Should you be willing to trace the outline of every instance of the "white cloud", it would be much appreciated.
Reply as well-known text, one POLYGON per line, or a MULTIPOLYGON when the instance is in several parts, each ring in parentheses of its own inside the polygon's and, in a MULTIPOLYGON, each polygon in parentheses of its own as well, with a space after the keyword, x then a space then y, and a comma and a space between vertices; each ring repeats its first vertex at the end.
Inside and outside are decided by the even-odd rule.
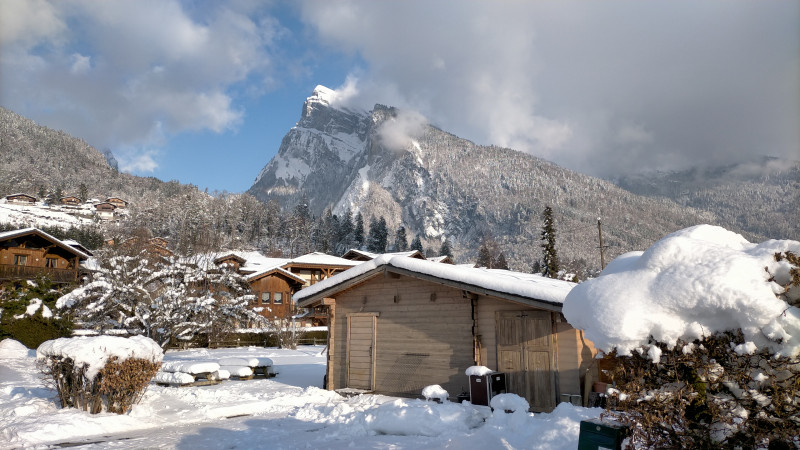
POLYGON ((416 112, 408 110, 398 110, 396 116, 383 122, 378 129, 377 132, 382 144, 387 148, 391 150, 397 150, 409 148, 412 140, 418 139, 428 122, 426 118, 420 114, 416 112))
POLYGON ((116 151, 114 155, 118 162, 120 170, 124 172, 147 173, 152 173, 160 166, 156 161, 160 152, 154 149, 130 148, 123 148, 116 151))
POLYGON ((600 176, 626 170, 688 166, 704 162, 720 162, 757 153, 796 158, 800 142, 796 124, 800 119, 800 21, 800 2, 747 3, 666 1, 644 2, 541 2, 411 1, 401 2, 302 2, 302 17, 331 51, 358 55, 365 62, 358 75, 360 103, 378 102, 419 111, 443 129, 478 142, 505 145, 551 159, 561 164, 600 176))
MULTIPOLYGON (((14 17, 14 21, 3 21, 0 31, 2 38, 0 93, 4 106, 19 113, 42 120, 50 126, 64 129, 98 147, 121 148, 151 148, 163 144, 167 138, 185 131, 208 130, 218 133, 237 128, 244 114, 233 97, 243 82, 267 78, 271 60, 270 48, 277 23, 263 18, 266 12, 247 5, 243 11, 232 9, 243 3, 205 5, 206 9, 188 10, 178 0, 138 0, 134 2, 97 2, 89 0, 47 1, 10 1, 0 2, 0 18, 14 17), (43 118, 42 108, 48 111, 43 118)), ((153 170, 158 154, 150 151, 122 166, 146 171, 153 170)), ((260 92, 256 87, 240 92, 260 92)))
POLYGON ((4 0, 0 5, 0 45, 19 45, 28 48, 42 41, 57 41, 66 30, 66 26, 55 5, 45 0, 4 0))
POLYGON ((78 53, 73 53, 72 58, 73 62, 70 71, 73 75, 85 75, 91 68, 91 57, 82 55, 78 53))

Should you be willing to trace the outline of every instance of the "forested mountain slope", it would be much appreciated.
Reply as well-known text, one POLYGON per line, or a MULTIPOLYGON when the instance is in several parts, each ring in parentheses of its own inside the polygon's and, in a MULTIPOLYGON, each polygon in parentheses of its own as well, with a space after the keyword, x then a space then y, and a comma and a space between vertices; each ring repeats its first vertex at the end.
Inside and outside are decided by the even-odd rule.
POLYGON ((800 239, 800 162, 763 157, 746 162, 711 168, 698 168, 684 171, 660 172, 624 177, 618 180, 618 184, 625 189, 640 195, 667 198, 679 204, 711 212, 717 215, 722 222, 754 234, 773 238, 800 239))

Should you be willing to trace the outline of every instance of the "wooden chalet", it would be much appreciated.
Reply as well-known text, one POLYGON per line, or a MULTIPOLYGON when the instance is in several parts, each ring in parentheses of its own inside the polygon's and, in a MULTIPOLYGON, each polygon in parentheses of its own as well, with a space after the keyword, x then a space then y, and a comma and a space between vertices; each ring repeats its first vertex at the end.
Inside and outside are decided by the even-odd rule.
POLYGON ((268 318, 289 318, 295 313, 294 309, 293 294, 302 288, 305 280, 280 267, 276 267, 248 275, 247 279, 255 298, 249 306, 261 315, 268 318))
POLYGON ((116 206, 108 202, 102 202, 94 205, 96 215, 102 220, 112 220, 114 217, 114 213, 116 206))
POLYGON ((82 202, 78 197, 70 196, 65 196, 67 197, 62 197, 58 200, 62 205, 66 205, 77 206, 82 204, 82 202))
POLYGON ((37 200, 36 197, 21 193, 12 194, 5 197, 6 202, 8 203, 26 205, 31 205, 35 204, 37 200))
POLYGON ((551 411, 560 399, 582 395, 583 381, 596 353, 593 345, 565 321, 561 313, 562 303, 573 283, 509 271, 471 268, 401 257, 380 257, 299 292, 294 296, 300 307, 325 307, 329 316, 329 348, 326 389, 345 389, 397 396, 418 397, 424 386, 439 384, 454 397, 470 387, 465 370, 472 365, 481 365, 506 374, 508 391, 526 398, 534 411, 551 411))
POLYGON ((264 316, 271 318, 285 318, 294 315, 302 325, 313 326, 322 326, 326 324, 327 316, 323 310, 316 316, 313 311, 297 311, 292 296, 302 288, 309 286, 359 264, 357 262, 317 252, 308 254, 292 259, 266 257, 256 252, 230 252, 219 255, 212 260, 214 265, 228 264, 236 271, 246 276, 253 292, 257 297, 256 301, 250 306, 264 316))
POLYGON ((35 228, 28 228, 19 230, 9 231, 0 233, 0 280, 32 279, 41 274, 48 276, 54 283, 69 283, 77 281, 80 273, 80 262, 89 258, 89 254, 56 238, 45 232, 35 228))
POLYGON ((116 197, 109 197, 104 201, 113 205, 118 208, 125 208, 128 206, 128 202, 120 198, 116 197))

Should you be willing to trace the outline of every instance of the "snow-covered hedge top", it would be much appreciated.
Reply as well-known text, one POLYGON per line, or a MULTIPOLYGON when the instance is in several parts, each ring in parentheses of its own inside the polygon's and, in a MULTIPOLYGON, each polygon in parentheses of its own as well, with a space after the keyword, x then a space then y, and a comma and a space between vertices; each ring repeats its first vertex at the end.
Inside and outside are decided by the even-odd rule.
POLYGON ((18 341, 11 339, 7 338, 0 341, 0 358, 6 358, 11 359, 24 358, 28 356, 29 351, 27 347, 18 341))
MULTIPOLYGON (((800 242, 787 240, 771 240, 758 244, 750 243, 740 235, 716 226, 700 225, 670 234, 644 252, 631 252, 616 258, 597 278, 578 285, 569 294, 564 302, 563 313, 570 324, 585 331, 587 337, 600 349, 609 352, 616 348, 619 354, 625 355, 647 344, 649 335, 673 347, 678 339, 689 341, 721 331, 741 328, 747 341, 741 352, 751 352, 758 348, 770 348, 779 355, 796 356, 800 353, 800 310, 778 297, 785 290, 780 286, 789 283, 789 263, 775 260, 775 253, 790 251, 800 255, 800 242)), ((657 362, 661 353, 653 346, 648 355, 657 362)))
POLYGON ((485 366, 471 366, 464 372, 468 376, 484 376, 492 373, 492 370, 485 366))
POLYGON ((494 396, 490 401, 490 405, 493 409, 502 411, 523 412, 527 412, 529 408, 529 404, 526 399, 518 395, 510 393, 505 393, 494 396))
POLYGON ((160 362, 163 357, 163 352, 160 346, 150 338, 142 336, 135 336, 128 338, 109 336, 96 336, 92 337, 61 338, 44 342, 37 348, 37 358, 42 359, 49 357, 58 357, 71 358, 76 365, 87 364, 86 378, 91 379, 103 368, 110 357, 115 355, 121 362, 130 358, 144 359, 153 362, 160 362))
POLYGON ((430 385, 423 388, 422 392, 422 396, 426 399, 438 399, 444 401, 448 399, 449 395, 447 391, 439 385, 430 385))
POLYGON ((295 301, 301 301, 348 280, 352 279, 385 265, 403 269, 413 272, 455 282, 468 284, 489 290, 557 304, 562 303, 567 294, 575 284, 565 281, 548 278, 537 274, 528 274, 504 270, 466 267, 439 263, 401 256, 382 255, 372 260, 365 262, 355 267, 303 289, 294 295, 295 301))

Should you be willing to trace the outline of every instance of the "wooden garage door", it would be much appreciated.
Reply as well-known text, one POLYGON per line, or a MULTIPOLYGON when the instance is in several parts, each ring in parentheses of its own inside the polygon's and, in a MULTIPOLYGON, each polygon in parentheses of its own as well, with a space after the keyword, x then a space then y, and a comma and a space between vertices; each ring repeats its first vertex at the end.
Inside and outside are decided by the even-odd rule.
POLYGON ((347 370, 347 387, 350 388, 370 390, 374 389, 376 326, 376 316, 372 314, 353 314, 348 316, 347 370))
POLYGON ((508 391, 525 397, 534 411, 548 411, 555 407, 555 381, 552 362, 552 325, 550 311, 497 311, 497 342, 498 370, 507 374, 508 391))

